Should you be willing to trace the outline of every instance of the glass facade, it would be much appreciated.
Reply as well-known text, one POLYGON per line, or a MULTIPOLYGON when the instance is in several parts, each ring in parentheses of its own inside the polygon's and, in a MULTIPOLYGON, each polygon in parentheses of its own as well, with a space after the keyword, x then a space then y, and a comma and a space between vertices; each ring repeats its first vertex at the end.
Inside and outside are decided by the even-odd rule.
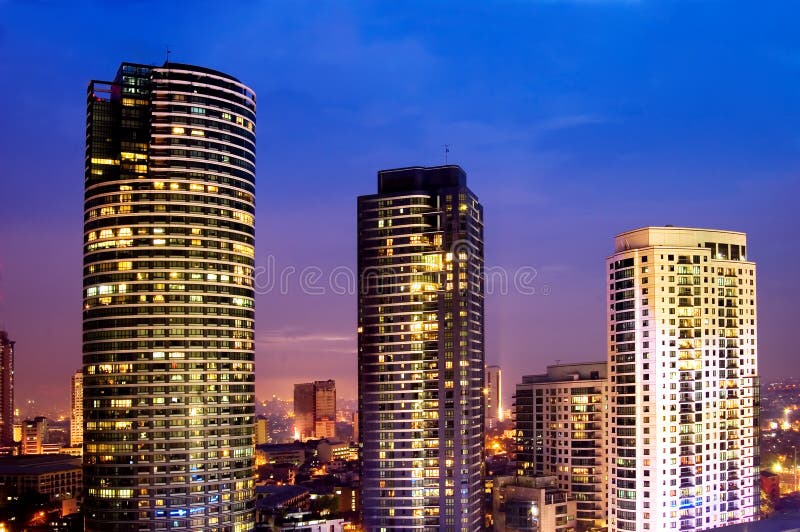
POLYGON ((177 530, 251 531, 254 526, 253 438, 254 434, 254 291, 255 93, 233 77, 205 68, 171 63, 159 67, 122 63, 114 82, 93 81, 88 87, 84 225, 83 314, 84 447, 86 530, 108 531, 177 530))
POLYGON ((368 530, 472 531, 482 529, 484 407, 483 282, 483 211, 476 197, 467 187, 464 171, 457 167, 411 168, 379 172, 378 194, 358 198, 359 332, 358 336, 360 453, 364 526, 368 530))

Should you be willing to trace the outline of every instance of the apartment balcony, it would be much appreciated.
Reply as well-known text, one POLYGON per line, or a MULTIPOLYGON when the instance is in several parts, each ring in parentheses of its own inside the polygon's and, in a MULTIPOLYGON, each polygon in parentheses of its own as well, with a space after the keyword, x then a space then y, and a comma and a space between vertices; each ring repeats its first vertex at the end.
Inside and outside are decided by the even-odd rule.
POLYGON ((694 479, 692 478, 682 478, 680 482, 680 487, 683 488, 693 487, 695 486, 694 479))
POLYGON ((694 522, 695 521, 692 520, 688 521, 682 521, 680 526, 680 530, 695 530, 694 522))

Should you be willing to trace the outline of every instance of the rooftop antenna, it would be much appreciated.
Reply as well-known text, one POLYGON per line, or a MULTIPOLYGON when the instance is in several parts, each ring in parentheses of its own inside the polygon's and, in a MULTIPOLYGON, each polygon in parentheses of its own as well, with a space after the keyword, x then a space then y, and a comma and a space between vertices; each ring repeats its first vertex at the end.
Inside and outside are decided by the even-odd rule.
POLYGON ((171 51, 168 46, 166 49, 166 58, 165 65, 168 65, 169 63, 171 51))
POLYGON ((442 146, 444 149, 444 155, 445 165, 449 164, 448 163, 448 153, 449 155, 451 145, 449 144, 443 144, 442 146))

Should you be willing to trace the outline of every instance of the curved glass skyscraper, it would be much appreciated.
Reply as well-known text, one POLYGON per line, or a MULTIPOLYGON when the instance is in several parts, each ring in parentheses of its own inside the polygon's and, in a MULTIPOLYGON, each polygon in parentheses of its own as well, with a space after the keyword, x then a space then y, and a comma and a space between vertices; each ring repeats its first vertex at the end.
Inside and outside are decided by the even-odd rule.
POLYGON ((122 63, 114 82, 93 81, 88 87, 84 229, 83 312, 85 495, 86 531, 191 530, 239 531, 253 529, 254 346, 253 342, 254 292, 255 93, 235 78, 210 69, 173 63, 159 67, 122 63))

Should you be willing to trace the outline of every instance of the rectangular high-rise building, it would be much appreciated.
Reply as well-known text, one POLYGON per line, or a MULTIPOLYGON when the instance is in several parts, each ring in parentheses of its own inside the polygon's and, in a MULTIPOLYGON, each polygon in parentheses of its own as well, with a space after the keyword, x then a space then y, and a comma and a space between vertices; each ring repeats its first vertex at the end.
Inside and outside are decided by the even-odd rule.
POLYGON ((756 519, 759 511, 758 406, 756 286, 756 264, 749 259, 745 233, 669 226, 644 228, 620 234, 615 239, 614 253, 607 259, 608 349, 610 391, 608 448, 609 532, 636 530, 705 530, 756 519))
POLYGON ((27 419, 23 421, 22 454, 29 455, 33 455, 44 454, 44 445, 48 442, 47 438, 48 434, 48 422, 47 417, 39 416, 32 419, 27 419))
POLYGON ((315 381, 315 419, 314 434, 316 438, 327 438, 331 439, 336 437, 336 388, 334 380, 315 381))
POLYGON ((319 438, 335 438, 336 410, 336 388, 334 380, 294 384, 294 398, 295 432, 297 438, 304 441, 308 439, 319 438))
POLYGON ((516 385, 515 402, 515 419, 518 475, 531 477, 552 476, 557 486, 569 493, 576 502, 577 520, 581 530, 606 526, 606 459, 605 444, 608 382, 606 362, 549 365, 545 374, 523 376, 522 381, 516 385))
POLYGON ((83 442, 83 376, 82 371, 77 371, 72 375, 71 382, 71 406, 70 429, 70 446, 74 447, 81 446, 83 442))
POLYGON ((502 389, 501 382, 502 372, 500 367, 495 365, 486 366, 485 373, 485 424, 487 429, 495 429, 503 418, 502 411, 502 389))
POLYGON ((113 81, 93 81, 88 85, 85 166, 83 273, 84 511, 87 531, 196 530, 242 531, 254 529, 254 331, 255 93, 236 78, 213 69, 169 62, 162 66, 122 63, 113 81))
POLYGON ((358 280, 359 436, 364 526, 370 531, 475 531, 483 527, 484 342, 483 208, 467 185, 465 172, 459 166, 418 167, 379 171, 377 193, 358 198, 358 280))
POLYGON ((0 331, 0 447, 5 447, 14 445, 14 356, 15 342, 9 339, 6 331, 0 331))

